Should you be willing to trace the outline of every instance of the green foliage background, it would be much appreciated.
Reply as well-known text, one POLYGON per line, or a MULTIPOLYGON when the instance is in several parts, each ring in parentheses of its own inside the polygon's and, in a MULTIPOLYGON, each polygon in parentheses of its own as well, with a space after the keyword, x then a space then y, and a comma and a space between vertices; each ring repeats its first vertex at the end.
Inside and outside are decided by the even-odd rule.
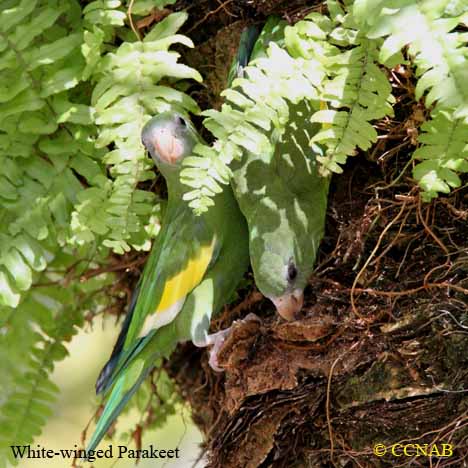
MULTIPOLYGON (((147 249, 157 232, 164 202, 144 186, 156 176, 140 142, 140 129, 149 116, 168 109, 199 113, 197 104, 185 91, 189 80, 201 81, 201 74, 180 62, 172 44, 193 47, 191 39, 176 32, 187 19, 187 13, 173 13, 155 25, 142 40, 132 29, 127 13, 128 5, 116 0, 96 0, 83 7, 75 0, 1 0, 0 5, 0 216, 0 369, 2 377, 0 403, 0 467, 7 463, 10 444, 28 444, 39 434, 56 399, 57 389, 49 378, 56 362, 67 356, 65 345, 83 324, 85 310, 98 314, 109 304, 105 289, 114 281, 108 273, 80 281, 84 272, 104 264, 111 253, 122 254, 132 249, 147 249)), ((414 69, 418 79, 415 95, 430 111, 430 118, 422 126, 417 150, 413 153, 413 175, 426 201, 461 185, 460 174, 468 172, 468 119, 467 8, 463 0, 361 0, 340 2, 328 0, 328 15, 312 13, 295 25, 286 27, 284 38, 270 44, 266 55, 247 67, 247 75, 224 92, 225 103, 220 111, 206 110, 204 124, 216 137, 213 146, 198 145, 183 174, 187 200, 198 213, 208 208, 215 193, 230 179, 229 163, 244 151, 263 152, 281 136, 290 123, 289 106, 304 100, 325 103, 311 118, 325 125, 310 143, 324 148, 320 161, 323 174, 340 173, 347 157, 369 149, 379 137, 372 123, 392 116, 394 99, 387 71, 398 63, 414 69)), ((131 2, 133 15, 141 16, 176 1, 138 0, 131 2)), ((174 392, 168 383, 168 401, 174 392)))

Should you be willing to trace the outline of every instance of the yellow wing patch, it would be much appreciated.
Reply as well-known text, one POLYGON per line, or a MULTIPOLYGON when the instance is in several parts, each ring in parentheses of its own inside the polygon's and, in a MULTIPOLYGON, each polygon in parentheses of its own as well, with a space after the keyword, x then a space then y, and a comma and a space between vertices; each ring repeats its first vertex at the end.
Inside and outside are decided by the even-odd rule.
POLYGON ((161 298, 153 313, 149 314, 145 319, 139 335, 141 337, 145 336, 150 332, 163 326, 171 322, 175 318, 182 308, 185 301, 185 297, 201 282, 210 263, 213 254, 216 238, 210 245, 200 248, 197 256, 190 259, 184 269, 171 278, 165 283, 161 298))
POLYGON ((215 241, 213 241, 211 245, 202 247, 196 257, 189 260, 185 268, 167 281, 164 288, 160 301, 155 311, 156 315, 168 309, 194 289, 201 281, 207 269, 212 257, 215 241))

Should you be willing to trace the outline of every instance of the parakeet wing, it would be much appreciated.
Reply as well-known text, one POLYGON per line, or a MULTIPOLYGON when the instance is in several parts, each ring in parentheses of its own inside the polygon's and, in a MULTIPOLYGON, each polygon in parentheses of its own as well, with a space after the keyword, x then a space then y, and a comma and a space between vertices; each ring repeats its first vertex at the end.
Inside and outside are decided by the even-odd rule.
MULTIPOLYGON (((99 391, 106 391, 115 381, 118 376, 146 345, 156 330, 171 322, 181 310, 188 294, 200 283, 210 265, 215 261, 218 249, 217 238, 205 221, 204 217, 194 217, 189 207, 181 203, 168 214, 164 229, 160 234, 161 240, 153 248, 144 270, 134 309, 130 310, 121 332, 126 336, 116 364, 114 355, 114 369, 100 384, 99 391)), ((117 344, 123 341, 123 336, 119 336, 117 344)))
POLYGON ((149 269, 145 269, 141 286, 142 291, 139 296, 132 321, 130 325, 125 344, 125 348, 129 349, 139 338, 144 337, 163 325, 171 322, 180 310, 188 294, 199 284, 210 264, 215 261, 216 247, 217 241, 216 236, 206 223, 204 217, 194 217, 189 207, 182 203, 178 206, 173 217, 168 221, 157 262, 154 266, 150 264, 149 269))

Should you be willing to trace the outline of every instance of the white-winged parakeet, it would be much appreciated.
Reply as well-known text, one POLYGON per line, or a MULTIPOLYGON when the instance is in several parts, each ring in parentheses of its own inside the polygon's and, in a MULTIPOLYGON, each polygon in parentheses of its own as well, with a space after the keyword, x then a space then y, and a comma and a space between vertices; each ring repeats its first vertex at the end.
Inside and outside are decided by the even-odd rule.
MULTIPOLYGON (((310 140, 320 128, 318 124, 309 122, 311 115, 322 106, 319 102, 313 104, 309 101, 303 101, 296 104, 289 102, 289 123, 285 132, 280 135, 272 134, 272 151, 268 154, 256 154, 244 150, 241 160, 234 160, 231 166, 233 172, 232 181, 235 196, 248 223, 250 257, 256 284, 260 291, 274 303, 279 314, 288 320, 295 318, 303 304, 303 292, 314 266, 319 245, 324 233, 329 179, 319 175, 316 154, 310 147, 310 140)), ((235 70, 243 69, 247 63, 266 56, 266 50, 271 40, 284 47, 284 31, 286 23, 278 18, 270 17, 254 45, 250 44, 239 49, 237 60, 243 67, 233 66, 235 70)), ((247 30, 243 36, 252 42, 256 37, 247 30)), ((242 93, 241 87, 235 87, 236 91, 242 93)))
POLYGON ((214 345, 209 363, 216 369, 216 353, 224 337, 224 333, 208 335, 211 316, 218 311, 230 298, 248 266, 248 235, 245 221, 234 198, 231 187, 227 186, 214 198, 214 205, 205 213, 197 217, 182 197, 184 190, 179 178, 182 161, 201 139, 189 120, 175 112, 166 112, 152 118, 142 129, 142 141, 167 183, 168 203, 161 231, 155 241, 131 303, 130 308, 111 356, 101 372, 96 385, 97 392, 110 393, 87 450, 94 450, 112 423, 155 365, 155 360, 170 355, 179 341, 192 340, 196 346, 214 345))

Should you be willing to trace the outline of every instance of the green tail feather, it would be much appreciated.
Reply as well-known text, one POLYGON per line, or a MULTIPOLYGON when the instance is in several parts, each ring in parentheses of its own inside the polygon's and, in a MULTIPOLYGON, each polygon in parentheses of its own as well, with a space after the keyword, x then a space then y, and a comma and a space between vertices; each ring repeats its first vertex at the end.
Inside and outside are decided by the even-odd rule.
POLYGON ((156 333, 141 340, 139 344, 127 358, 122 360, 122 364, 116 369, 108 385, 114 385, 108 398, 103 412, 100 417, 94 432, 87 448, 87 451, 95 449, 105 435, 109 428, 119 415, 127 403, 132 397, 144 381, 153 368, 156 359, 169 356, 175 348, 178 342, 173 324, 160 328, 156 333), (143 363, 139 369, 138 362, 143 363))
POLYGON ((236 57, 229 70, 227 85, 230 87, 234 79, 242 76, 243 70, 247 65, 250 59, 252 51, 260 33, 258 26, 253 25, 245 28, 242 32, 236 57))
POLYGON ((103 367, 99 375, 95 386, 97 396, 101 393, 105 393, 112 384, 116 373, 115 371, 120 360, 123 350, 123 348, 131 321, 132 320, 139 292, 139 288, 138 285, 133 294, 129 309, 126 316, 117 340, 115 344, 110 357, 106 364, 103 367))
POLYGON ((140 352, 144 349, 147 344, 154 336, 155 332, 153 332, 145 337, 140 339, 132 348, 126 351, 122 351, 118 357, 119 360, 113 366, 111 375, 109 375, 106 381, 102 383, 102 385, 99 390, 99 392, 105 395, 114 384, 120 376, 131 361, 137 357, 140 352))
POLYGON ((153 368, 153 366, 148 366, 141 374, 134 385, 129 390, 125 392, 124 387, 126 375, 121 376, 114 386, 101 416, 86 450, 86 454, 91 450, 95 450, 98 445, 127 403, 137 390, 153 368))

